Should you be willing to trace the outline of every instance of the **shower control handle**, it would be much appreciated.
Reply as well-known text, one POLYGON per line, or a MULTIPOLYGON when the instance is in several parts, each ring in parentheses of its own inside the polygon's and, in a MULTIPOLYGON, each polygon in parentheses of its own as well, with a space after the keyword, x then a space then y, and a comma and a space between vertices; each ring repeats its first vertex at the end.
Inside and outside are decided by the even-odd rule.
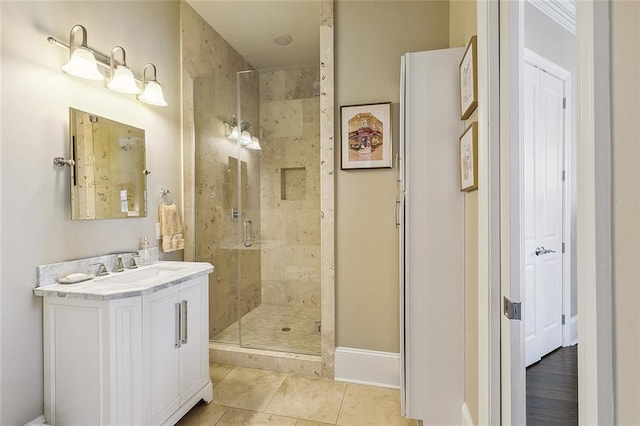
POLYGON ((243 243, 244 247, 251 247, 253 243, 254 238, 252 228, 252 222, 249 218, 244 221, 243 234, 243 243))

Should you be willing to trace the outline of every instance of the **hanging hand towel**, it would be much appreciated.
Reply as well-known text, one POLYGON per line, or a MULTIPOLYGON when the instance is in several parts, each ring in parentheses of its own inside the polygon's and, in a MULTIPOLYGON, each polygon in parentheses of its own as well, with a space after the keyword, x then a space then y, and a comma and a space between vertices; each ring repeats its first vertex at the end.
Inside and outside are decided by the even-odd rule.
POLYGON ((182 232, 182 225, 177 206, 175 204, 167 205, 162 204, 160 207, 159 214, 160 228, 162 239, 162 248, 164 252, 169 252, 184 249, 184 240, 182 232))

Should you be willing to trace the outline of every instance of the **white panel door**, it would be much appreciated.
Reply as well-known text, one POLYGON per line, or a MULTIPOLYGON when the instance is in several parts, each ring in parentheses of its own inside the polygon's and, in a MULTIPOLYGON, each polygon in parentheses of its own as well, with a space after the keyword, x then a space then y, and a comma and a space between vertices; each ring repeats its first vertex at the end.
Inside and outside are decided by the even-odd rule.
POLYGON ((525 286, 523 304, 524 317, 526 366, 539 360, 543 356, 562 345, 563 266, 562 260, 563 210, 563 184, 562 177, 564 126, 564 112, 563 108, 564 84, 561 80, 529 64, 525 64, 524 77, 523 202, 524 282, 525 286))

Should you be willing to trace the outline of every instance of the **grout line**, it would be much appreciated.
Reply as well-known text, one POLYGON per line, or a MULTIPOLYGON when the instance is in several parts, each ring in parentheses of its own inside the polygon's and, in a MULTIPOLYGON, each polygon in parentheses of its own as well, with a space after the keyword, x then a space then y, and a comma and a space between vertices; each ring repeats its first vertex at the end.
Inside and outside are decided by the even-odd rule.
MULTIPOLYGON (((345 397, 347 392, 347 388, 349 385, 350 384, 345 384, 345 385, 342 398, 340 403, 340 407, 337 414, 335 421, 332 423, 336 426, 341 413, 345 397)), ((335 379, 334 382, 335 384, 335 379)))
MULTIPOLYGON (((230 368, 220 379, 216 385, 220 383, 225 378, 235 369, 235 366, 234 366, 223 364, 216 363, 212 364, 210 362, 209 366, 209 370, 210 370, 212 365, 217 365, 226 367, 230 367, 230 368)), ((215 388, 215 385, 213 384, 213 380, 211 380, 214 388, 215 388)), ((209 373, 210 379, 211 379, 211 373, 209 373)))
POLYGON ((222 406, 226 408, 225 409, 222 415, 215 423, 216 425, 220 423, 227 413, 229 409, 229 407, 227 406, 222 406))
POLYGON ((272 396, 267 404, 266 404, 264 409, 263 412, 269 414, 273 414, 266 411, 269 406, 273 400, 280 390, 286 380, 289 378, 290 374, 291 373, 285 373, 285 377, 283 381, 280 384, 272 396))

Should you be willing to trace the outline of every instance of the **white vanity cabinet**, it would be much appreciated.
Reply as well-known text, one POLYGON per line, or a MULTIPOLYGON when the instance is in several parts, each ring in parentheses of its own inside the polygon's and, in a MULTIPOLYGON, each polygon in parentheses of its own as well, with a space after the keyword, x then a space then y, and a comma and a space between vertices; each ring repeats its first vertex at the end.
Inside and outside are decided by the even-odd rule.
POLYGON ((208 289, 206 277, 202 277, 153 293, 142 299, 143 373, 143 388, 149 390, 148 397, 144 399, 144 424, 162 424, 168 419, 173 419, 174 424, 188 409, 181 412, 180 407, 188 406, 190 409, 201 397, 197 392, 209 383, 208 346, 207 332, 208 328, 208 289))
POLYGON ((35 294, 43 296, 45 413, 47 423, 53 425, 173 425, 201 399, 211 402, 213 394, 209 373, 208 338, 208 274, 213 268, 207 263, 209 270, 194 263, 199 268, 196 274, 177 275, 159 279, 157 285, 132 285, 121 293, 114 289, 117 284, 87 284, 86 288, 58 285, 36 289, 35 294))
POLYGON ((47 423, 51 425, 126 425, 143 424, 141 410, 143 394, 141 375, 142 358, 141 309, 141 297, 102 301, 53 297, 44 297, 44 406, 47 423))

